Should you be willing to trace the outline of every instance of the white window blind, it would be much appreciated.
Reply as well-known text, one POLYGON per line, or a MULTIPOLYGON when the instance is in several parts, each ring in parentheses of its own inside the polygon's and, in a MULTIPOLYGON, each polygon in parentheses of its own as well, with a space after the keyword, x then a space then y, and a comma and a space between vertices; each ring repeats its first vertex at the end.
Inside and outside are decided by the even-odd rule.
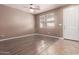
POLYGON ((79 40, 79 6, 69 6, 71 7, 64 8, 63 11, 63 22, 64 26, 63 28, 63 32, 64 36, 63 34, 64 38, 75 40, 79 40))
POLYGON ((45 14, 40 16, 40 28, 49 28, 47 27, 51 28, 55 27, 55 20, 54 13, 48 13, 50 14, 45 14))

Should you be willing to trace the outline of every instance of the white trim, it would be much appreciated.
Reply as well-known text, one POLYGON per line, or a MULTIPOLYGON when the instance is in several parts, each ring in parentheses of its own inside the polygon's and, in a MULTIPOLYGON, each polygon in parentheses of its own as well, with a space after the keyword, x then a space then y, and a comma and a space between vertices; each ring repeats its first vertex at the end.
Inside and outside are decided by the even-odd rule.
MULTIPOLYGON (((66 39, 66 38, 53 36, 44 34, 36 33, 32 33, 34 34, 29 34, 21 36, 8 38, 4 39, 1 39, 0 41, 4 41, 14 39, 19 38, 26 37, 34 35, 40 35, 50 37, 61 39, 66 39)), ((77 40, 76 40, 74 41, 79 41, 77 40)), ((70 38, 69 40, 71 40, 70 38)))
POLYGON ((29 34, 21 36, 14 37, 3 39, 0 40, 1 41, 9 40, 18 38, 25 37, 32 36, 33 35, 37 35, 35 33, 33 34, 29 34))
POLYGON ((60 38, 64 38, 62 37, 58 37, 50 35, 44 34, 36 33, 36 35, 40 35, 49 37, 58 38, 59 39, 60 38))
POLYGON ((36 33, 32 33, 34 34, 29 34, 21 36, 8 38, 4 39, 1 39, 0 41, 4 41, 14 39, 19 38, 26 37, 34 35, 40 35, 50 37, 61 39, 63 39, 63 37, 58 37, 49 35, 36 33))
POLYGON ((79 41, 78 39, 71 39, 65 38, 63 39, 74 41, 79 41))

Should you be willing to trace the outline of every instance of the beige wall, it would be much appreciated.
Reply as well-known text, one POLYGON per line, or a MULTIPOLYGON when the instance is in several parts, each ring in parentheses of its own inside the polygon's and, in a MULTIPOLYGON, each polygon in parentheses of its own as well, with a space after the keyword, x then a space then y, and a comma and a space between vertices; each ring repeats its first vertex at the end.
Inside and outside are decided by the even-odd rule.
POLYGON ((7 7, 2 5, 0 5, 0 38, 4 38, 18 36, 24 35, 32 33, 36 33, 34 32, 39 33, 46 34, 56 36, 61 36, 59 37, 63 36, 63 7, 62 7, 52 10, 46 12, 36 15, 29 14, 25 12, 12 8, 7 7), (53 28, 49 29, 50 28, 44 29, 45 28, 41 29, 39 26, 39 20, 38 16, 43 14, 47 14, 48 13, 55 13, 55 22, 56 26, 53 30, 53 28), (59 26, 59 24, 62 24, 62 26, 59 26))
POLYGON ((36 28, 36 32, 38 33, 50 35, 54 36, 58 36, 59 37, 64 36, 62 35, 63 31, 63 10, 61 6, 60 8, 59 8, 45 12, 40 14, 36 15, 36 25, 37 23, 36 28), (51 26, 51 29, 47 28, 40 28, 39 21, 39 17, 40 15, 47 14, 48 13, 54 13, 55 15, 54 14, 55 20, 55 27, 54 30, 51 26), (59 26, 59 24, 62 24, 62 26, 59 26))
POLYGON ((0 6, 0 38, 4 38, 16 36, 24 35, 30 33, 34 33, 34 29, 35 31, 34 26, 34 16, 32 14, 28 14, 28 13, 15 9, 11 8, 1 5, 0 6))

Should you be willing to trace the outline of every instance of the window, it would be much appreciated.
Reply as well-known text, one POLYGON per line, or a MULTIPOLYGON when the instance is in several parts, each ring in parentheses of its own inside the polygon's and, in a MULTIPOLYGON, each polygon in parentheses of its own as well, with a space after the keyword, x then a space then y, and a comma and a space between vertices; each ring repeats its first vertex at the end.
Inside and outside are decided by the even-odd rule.
POLYGON ((54 20, 55 21, 54 17, 50 17, 52 18, 47 19, 47 23, 46 21, 47 25, 48 28, 53 27, 54 29, 55 25, 55 24, 54 20))
POLYGON ((43 24, 41 22, 40 24, 40 28, 43 28, 43 24))
POLYGON ((45 15, 41 15, 43 16, 40 16, 40 28, 42 28, 46 27, 45 22, 46 22, 45 15))
POLYGON ((48 14, 44 15, 41 15, 40 18, 40 28, 54 28, 55 26, 55 21, 54 14, 48 14))

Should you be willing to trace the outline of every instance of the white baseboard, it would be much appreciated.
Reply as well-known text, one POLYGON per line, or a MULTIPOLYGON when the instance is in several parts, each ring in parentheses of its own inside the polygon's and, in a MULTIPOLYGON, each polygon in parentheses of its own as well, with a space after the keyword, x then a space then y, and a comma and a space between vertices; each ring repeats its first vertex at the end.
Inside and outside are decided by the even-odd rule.
POLYGON ((36 35, 35 33, 33 34, 29 34, 21 36, 14 37, 3 39, 0 40, 1 41, 9 40, 18 38, 27 37, 29 36, 36 35))
POLYGON ((79 39, 71 39, 65 38, 63 39, 74 41, 78 41, 79 43, 79 39))
POLYGON ((36 33, 36 35, 40 35, 50 37, 56 38, 61 39, 59 38, 63 39, 63 37, 58 37, 50 35, 44 34, 36 33))
MULTIPOLYGON (((4 39, 0 39, 0 41, 12 40, 13 39, 19 38, 26 37, 34 35, 40 35, 50 37, 61 39, 66 39, 66 38, 53 36, 44 34, 36 33, 32 33, 34 34, 29 34, 21 36, 13 37, 4 39)), ((79 40, 73 40, 75 41, 79 41, 79 40)), ((72 39, 67 39, 70 40, 72 39)))
POLYGON ((4 41, 14 39, 19 38, 26 37, 34 35, 40 35, 50 37, 61 39, 64 39, 62 37, 58 37, 49 35, 36 33, 32 33, 34 34, 29 34, 21 36, 14 37, 3 39, 0 40, 0 41, 4 41))

